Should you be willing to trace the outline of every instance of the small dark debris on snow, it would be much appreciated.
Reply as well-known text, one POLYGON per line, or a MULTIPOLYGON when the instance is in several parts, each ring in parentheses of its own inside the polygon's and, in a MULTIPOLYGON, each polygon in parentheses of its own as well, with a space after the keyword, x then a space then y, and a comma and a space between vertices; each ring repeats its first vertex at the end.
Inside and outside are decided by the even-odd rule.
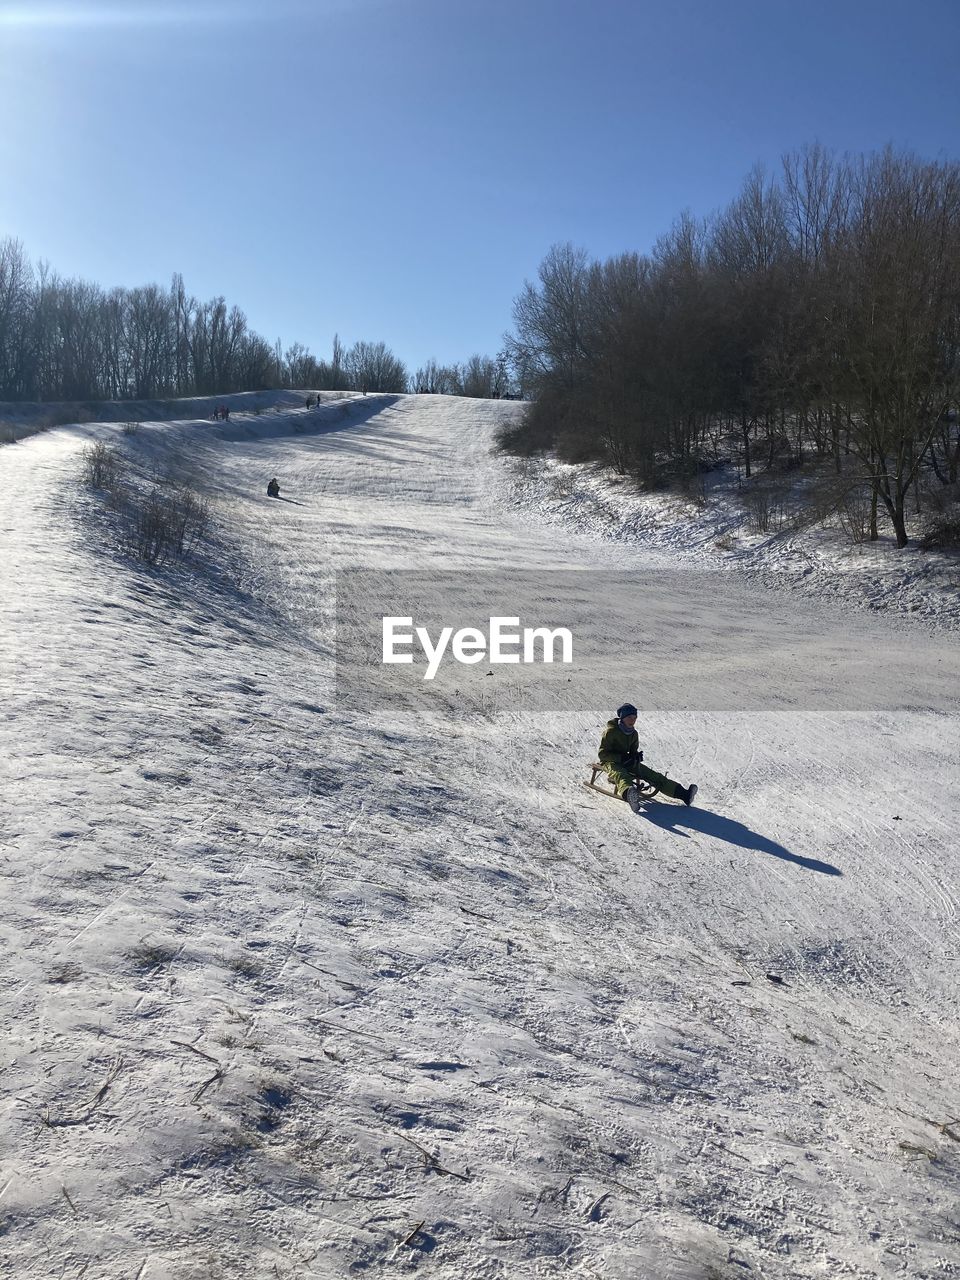
POLYGON ((261 1092, 261 1097, 263 1104, 277 1110, 282 1110, 292 1104, 292 1093, 281 1086, 275 1085, 270 1085, 263 1088, 261 1092))
POLYGON ((587 1212, 587 1216, 588 1220, 597 1222, 601 1220, 601 1215, 600 1210, 605 1201, 610 1197, 611 1192, 605 1192, 592 1203, 587 1212))
POLYGON ((925 1147, 904 1141, 898 1143, 899 1149, 909 1155, 919 1155, 924 1157, 931 1162, 937 1162, 937 1157, 936 1153, 925 1147))
POLYGON ((143 971, 151 971, 168 964, 174 959, 177 953, 174 948, 163 944, 154 944, 142 942, 127 952, 127 956, 137 968, 143 971))
POLYGON ((777 985, 785 985, 785 981, 780 975, 768 973, 764 975, 769 981, 777 985))
POLYGON ((261 1089, 260 1098, 261 1111, 256 1123, 257 1129, 261 1132, 270 1132, 279 1127, 282 1120, 282 1113, 293 1103, 293 1097, 291 1092, 279 1085, 268 1085, 261 1089))
POLYGON ((728 1252, 727 1264, 740 1267, 747 1271, 752 1271, 751 1264, 745 1259, 736 1255, 732 1247, 728 1252))
POLYGON ((83 976, 83 969, 79 964, 68 962, 59 962, 51 967, 46 976, 47 984, 65 984, 73 982, 83 976))
POLYGON ((430 1253, 435 1249, 437 1240, 423 1229, 424 1223, 418 1223, 408 1236, 402 1241, 402 1245, 418 1249, 425 1253, 430 1253))
POLYGON ((494 918, 491 916, 482 914, 460 904, 459 908, 461 912, 475 917, 480 919, 489 921, 494 918))

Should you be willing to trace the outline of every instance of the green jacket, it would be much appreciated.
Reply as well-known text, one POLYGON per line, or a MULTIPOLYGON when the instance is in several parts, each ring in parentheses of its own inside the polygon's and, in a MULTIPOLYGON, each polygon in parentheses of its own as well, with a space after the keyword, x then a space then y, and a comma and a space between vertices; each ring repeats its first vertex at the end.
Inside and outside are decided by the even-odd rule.
POLYGON ((618 719, 614 718, 609 721, 603 735, 598 754, 598 762, 605 765, 610 764, 626 770, 635 770, 639 764, 639 736, 636 729, 626 732, 620 728, 618 719))

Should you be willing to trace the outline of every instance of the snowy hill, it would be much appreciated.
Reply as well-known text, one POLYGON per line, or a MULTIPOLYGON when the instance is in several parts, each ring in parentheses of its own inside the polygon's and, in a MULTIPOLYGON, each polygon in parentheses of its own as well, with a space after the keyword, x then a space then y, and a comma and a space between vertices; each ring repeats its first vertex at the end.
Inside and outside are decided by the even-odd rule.
POLYGON ((451 1280, 569 1275, 617 1280, 960 1276, 960 1114, 958 990, 960 663, 955 637, 915 618, 882 618, 686 567, 669 548, 612 542, 513 506, 511 466, 489 453, 493 430, 516 405, 425 396, 366 396, 307 409, 295 398, 212 421, 64 427, 0 449, 0 673, 2 684, 3 1143, 0 1156, 0 1253, 13 1276, 156 1280, 420 1273, 451 1280), (364 625, 386 605, 456 622, 498 594, 545 624, 571 619, 578 655, 570 670, 446 666, 429 689, 419 669, 378 670, 364 625), (94 500, 77 492, 78 455, 91 438, 114 443, 135 467, 187 476, 211 501, 217 535, 199 563, 152 571, 115 552, 94 500), (604 722, 624 697, 638 702, 646 761, 701 787, 696 809, 661 800, 638 813, 582 788, 604 722))
POLYGON ((569 530, 669 552, 675 564, 717 572, 731 571, 754 583, 797 592, 807 598, 843 604, 848 609, 918 616, 937 628, 960 630, 960 568, 956 555, 920 549, 917 540, 900 550, 888 532, 876 543, 853 544, 839 528, 816 524, 798 502, 803 482, 793 491, 794 515, 805 517, 764 533, 753 529, 734 475, 723 467, 711 475, 705 498, 700 503, 678 491, 642 492, 602 464, 567 464, 548 456, 511 461, 507 469, 509 503, 534 521, 558 523, 569 530))

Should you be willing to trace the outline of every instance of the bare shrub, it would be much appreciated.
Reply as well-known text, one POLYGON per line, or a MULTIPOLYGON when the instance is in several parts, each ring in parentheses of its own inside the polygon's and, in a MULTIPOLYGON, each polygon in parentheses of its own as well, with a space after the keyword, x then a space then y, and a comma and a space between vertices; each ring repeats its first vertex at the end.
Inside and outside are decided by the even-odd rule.
POLYGON ((85 446, 81 453, 81 477, 84 484, 97 489, 113 489, 119 481, 122 473, 122 460, 117 451, 101 441, 85 446))
POLYGON ((146 563, 152 565, 161 563, 169 557, 171 545, 171 528, 167 500, 156 488, 135 503, 132 509, 133 522, 131 546, 135 555, 146 563))
POLYGON ((120 451, 101 440, 84 447, 81 454, 81 480, 88 486, 98 491, 103 508, 114 513, 111 527, 129 554, 149 565, 159 565, 171 558, 189 556, 209 530, 210 516, 208 503, 199 493, 174 474, 157 472, 147 480, 126 460, 120 451))
POLYGON ((182 556, 190 553, 207 531, 209 524, 209 506, 203 497, 190 488, 183 487, 170 497, 170 511, 172 531, 172 543, 175 554, 182 556))
POLYGON ((927 517, 925 528, 919 544, 922 550, 937 550, 960 551, 960 504, 927 517))
POLYGON ((127 421, 122 424, 121 429, 123 436, 131 436, 137 433, 139 429, 139 424, 134 421, 127 421))
POLYGON ((690 459, 677 467, 677 482, 681 492, 685 494, 701 511, 708 506, 706 491, 706 477, 709 469, 708 465, 698 459, 690 459))
POLYGON ((838 526, 853 544, 860 545, 871 541, 874 533, 875 508, 870 480, 847 474, 820 474, 805 494, 804 504, 799 513, 798 529, 802 530, 817 524, 832 528, 838 526))
POLYGON ((147 972, 166 966, 176 957, 177 953, 176 949, 168 944, 142 941, 126 953, 127 957, 137 969, 147 972))
POLYGON ((743 493, 743 500, 752 526, 756 532, 765 533, 782 529, 786 519, 786 513, 781 494, 771 486, 761 485, 752 485, 743 493))
POLYGON ((569 473, 556 473, 550 479, 550 484, 551 496, 561 499, 565 499, 573 496, 575 488, 575 476, 569 473))
POLYGON ((557 430, 548 396, 526 408, 519 420, 510 415, 505 417, 496 429, 494 439, 497 450, 525 457, 531 457, 551 450, 556 443, 557 430))
POLYGON ((869 540, 871 528, 871 516, 872 508, 870 487, 861 485, 848 489, 839 496, 836 509, 837 515, 841 528, 854 544, 859 545, 869 540))
POLYGON ((185 487, 166 494, 156 486, 144 495, 134 495, 129 504, 132 552, 139 559, 150 565, 162 564, 173 556, 181 557, 190 553, 204 535, 209 525, 209 509, 205 500, 193 490, 185 487))
POLYGON ((241 952, 228 958, 223 963, 241 977, 256 978, 263 974, 263 965, 253 958, 241 952))
POLYGON ((960 482, 950 484, 924 487, 923 498, 926 508, 936 514, 944 514, 954 507, 960 507, 960 482))

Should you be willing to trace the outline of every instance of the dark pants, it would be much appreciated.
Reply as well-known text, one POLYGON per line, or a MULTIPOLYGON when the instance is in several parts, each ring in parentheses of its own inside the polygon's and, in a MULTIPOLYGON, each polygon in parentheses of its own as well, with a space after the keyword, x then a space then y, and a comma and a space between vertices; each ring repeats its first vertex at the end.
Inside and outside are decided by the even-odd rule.
POLYGON ((608 764, 603 766, 606 774, 615 787, 618 797, 623 798, 626 792, 638 779, 656 786, 660 792, 669 798, 676 798, 677 784, 665 776, 641 764, 637 766, 635 774, 624 768, 613 764, 608 764))

